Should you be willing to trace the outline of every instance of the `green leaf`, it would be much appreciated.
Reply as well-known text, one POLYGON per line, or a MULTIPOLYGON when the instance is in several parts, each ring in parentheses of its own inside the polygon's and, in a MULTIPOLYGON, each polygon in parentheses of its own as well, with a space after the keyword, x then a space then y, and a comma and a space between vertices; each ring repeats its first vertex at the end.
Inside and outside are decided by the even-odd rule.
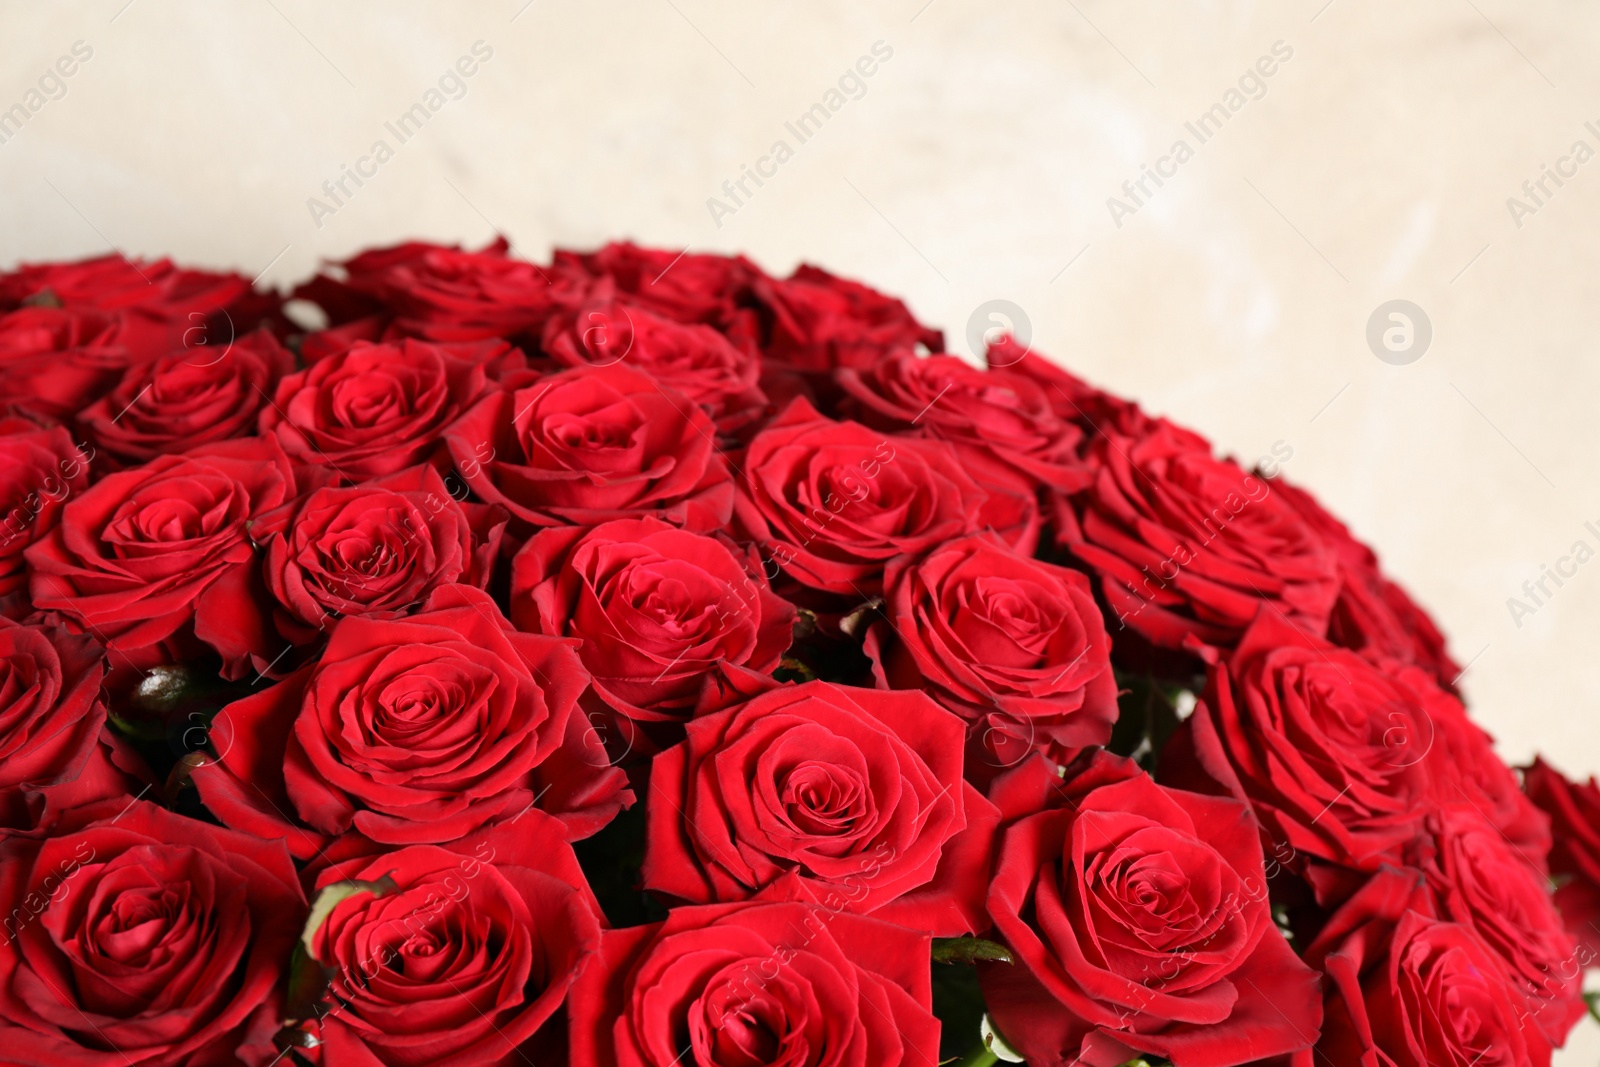
POLYGON ((796 609, 796 615, 792 630, 792 642, 797 643, 803 642, 813 636, 817 630, 817 617, 814 612, 802 607, 796 609))
MULTIPOLYGON (((334 973, 333 968, 321 966, 310 954, 302 943, 297 941, 291 955, 288 971, 288 985, 285 1006, 288 1020, 308 1020, 316 1015, 316 1006, 334 973)), ((295 1027, 284 1027, 292 1033, 280 1033, 278 1040, 300 1042, 307 1036, 295 1027)))
POLYGON ((1272 905, 1272 916, 1280 934, 1287 940, 1294 941, 1294 936, 1287 903, 1279 902, 1272 905))
POLYGON ((968 966, 931 966, 931 972, 934 1014, 941 1020, 940 1061, 955 1061, 968 1054, 974 1047, 975 1039, 981 1037, 981 1026, 985 1008, 976 968, 968 966))
POLYGON ((786 681, 792 680, 805 681, 815 680, 817 676, 816 672, 804 662, 791 656, 786 656, 781 659, 778 670, 774 672, 774 676, 786 681))
POLYGON ((953 938, 934 938, 932 946, 932 958, 934 962, 951 964, 958 963, 970 964, 980 961, 1014 962, 1009 949, 998 943, 975 937, 957 937, 953 938))
POLYGON ((574 844, 574 850, 581 866, 601 905, 604 914, 612 925, 619 928, 636 926, 662 921, 669 911, 654 895, 642 889, 642 866, 645 849, 646 825, 645 804, 636 804, 620 813, 600 832, 574 844))
POLYGON ((132 692, 112 702, 107 714, 113 727, 125 736, 136 741, 163 742, 179 751, 198 747, 204 740, 211 721, 220 710, 234 700, 249 694, 248 684, 225 682, 213 670, 195 665, 173 664, 151 668, 132 692))
POLYGON ((312 949, 312 940, 316 932, 340 902, 361 893, 381 897, 397 891, 398 886, 389 875, 375 881, 350 880, 331 884, 320 891, 313 902, 300 939, 296 943, 289 963, 286 1008, 289 1020, 308 1020, 318 1015, 317 1006, 335 970, 317 960, 312 949))
POLYGON ((380 898, 398 890, 398 886, 389 875, 375 881, 344 881, 331 884, 320 891, 312 905, 301 936, 300 943, 307 955, 315 959, 312 943, 313 936, 335 907, 344 900, 361 893, 367 893, 380 898))
POLYGON ((989 1015, 985 1012, 980 1021, 980 1034, 983 1048, 993 1054, 994 1062, 1023 1063, 1025 1058, 1011 1046, 1000 1032, 989 1015))
POLYGON ((883 598, 876 597, 863 604, 841 619, 839 625, 839 629, 848 636, 859 639, 862 635, 861 631, 865 625, 869 624, 872 618, 884 604, 883 598))
POLYGON ((1180 694, 1186 691, 1187 687, 1170 684, 1144 675, 1118 673, 1117 679, 1119 686, 1119 716, 1107 747, 1114 753, 1132 758, 1147 771, 1153 771, 1162 750, 1180 722, 1177 708, 1180 694))
POLYGON ((197 696, 219 686, 217 680, 194 668, 179 664, 153 667, 146 674, 128 698, 129 707, 136 713, 144 717, 159 718, 169 715, 197 696))
POLYGON ((138 741, 156 742, 166 740, 168 733, 168 726, 164 720, 156 719, 136 718, 124 715, 113 709, 108 711, 108 721, 113 728, 123 736, 138 741))

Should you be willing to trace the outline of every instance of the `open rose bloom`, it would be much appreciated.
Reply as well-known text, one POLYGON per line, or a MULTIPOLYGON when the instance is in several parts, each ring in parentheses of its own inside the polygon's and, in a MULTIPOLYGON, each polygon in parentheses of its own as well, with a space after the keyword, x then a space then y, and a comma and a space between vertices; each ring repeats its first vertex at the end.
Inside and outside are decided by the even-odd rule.
POLYGON ((1546 1067, 1584 1012, 1583 972, 1600 960, 1600 790, 1541 761, 1516 772, 1469 717, 1445 637, 1363 544, 1304 489, 1221 457, 1197 434, 1098 389, 1006 336, 978 364, 957 356, 898 299, 809 265, 778 279, 746 258, 617 244, 530 263, 500 241, 478 250, 409 241, 333 264, 290 294, 256 290, 242 276, 111 257, 0 272, 0 1055, 21 1067, 511 1067, 913 1067, 1024 1061, 1039 1067, 1546 1067), (290 295, 321 306, 324 328, 302 333, 283 308, 290 295))

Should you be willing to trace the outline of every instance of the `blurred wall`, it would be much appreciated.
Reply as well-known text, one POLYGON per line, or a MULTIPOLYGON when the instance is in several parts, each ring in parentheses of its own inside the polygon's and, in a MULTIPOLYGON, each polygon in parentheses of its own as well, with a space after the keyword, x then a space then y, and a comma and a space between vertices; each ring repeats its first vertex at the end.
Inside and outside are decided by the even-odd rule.
MULTIPOLYGON (((747 4, 710 0, 527 0, 455 5, 109 1, 0 7, 0 110, 38 102, 25 123, 0 124, 0 264, 103 252, 172 256, 289 284, 322 260, 412 235, 478 245, 500 230, 528 257, 623 236, 662 246, 746 252, 774 272, 808 259, 899 294, 964 352, 969 323, 996 324, 989 301, 1014 304, 1039 348, 1097 382, 1196 427, 1241 460, 1289 450, 1285 471, 1343 515, 1448 630, 1475 713, 1514 761, 1541 750, 1569 773, 1600 771, 1600 558, 1576 564, 1576 541, 1600 552, 1596 211, 1600 204, 1600 7, 1543 0, 1193 2, 897 0, 892 3, 747 4)), ((1595 1063, 1598 1030, 1568 1061, 1595 1063)))

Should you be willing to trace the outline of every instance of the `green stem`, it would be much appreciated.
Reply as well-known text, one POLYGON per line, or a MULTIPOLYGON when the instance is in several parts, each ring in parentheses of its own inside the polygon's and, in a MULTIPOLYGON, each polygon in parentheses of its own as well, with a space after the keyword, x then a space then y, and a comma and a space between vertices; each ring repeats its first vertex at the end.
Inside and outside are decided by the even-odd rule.
POLYGON ((966 1056, 947 1067, 990 1067, 999 1062, 999 1057, 988 1047, 980 1045, 980 1047, 974 1050, 966 1056))

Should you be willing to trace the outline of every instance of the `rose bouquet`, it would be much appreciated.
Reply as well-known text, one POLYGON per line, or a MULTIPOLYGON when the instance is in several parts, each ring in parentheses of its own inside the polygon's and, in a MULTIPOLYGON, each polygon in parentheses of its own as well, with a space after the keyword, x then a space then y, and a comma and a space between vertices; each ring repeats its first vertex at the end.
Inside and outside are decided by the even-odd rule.
POLYGON ((256 290, 242 277, 111 257, 0 274, 0 920, 0 1060, 26 1065, 468 1065, 525 1063, 826 1067, 1024 1060, 1035 1065, 1544 1065, 1585 1009, 1580 977, 1600 942, 1600 792, 1537 764, 1519 776, 1466 716, 1443 637, 1374 556, 1304 490, 1217 456, 1204 438, 1090 386, 1005 335, 991 339, 982 368, 952 356, 900 301, 810 266, 776 279, 746 259, 613 246, 534 265, 498 242, 477 252, 416 242, 362 253, 284 295, 256 290))

